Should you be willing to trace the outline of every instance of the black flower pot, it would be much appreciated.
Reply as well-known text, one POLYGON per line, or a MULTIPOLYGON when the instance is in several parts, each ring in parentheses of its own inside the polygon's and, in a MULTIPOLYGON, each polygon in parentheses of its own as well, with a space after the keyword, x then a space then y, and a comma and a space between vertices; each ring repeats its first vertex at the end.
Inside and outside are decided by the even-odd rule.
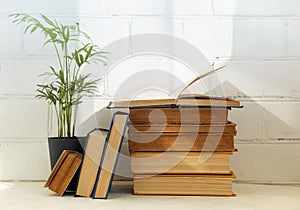
MULTIPOLYGON (((84 150, 86 139, 85 137, 76 137, 68 139, 64 138, 63 138, 51 137, 53 138, 48 138, 49 152, 50 158, 51 170, 53 169, 62 152, 65 150, 69 150, 76 151, 82 154, 84 150)), ((75 175, 67 189, 69 191, 75 191, 76 189, 76 184, 79 174, 79 170, 75 175)))

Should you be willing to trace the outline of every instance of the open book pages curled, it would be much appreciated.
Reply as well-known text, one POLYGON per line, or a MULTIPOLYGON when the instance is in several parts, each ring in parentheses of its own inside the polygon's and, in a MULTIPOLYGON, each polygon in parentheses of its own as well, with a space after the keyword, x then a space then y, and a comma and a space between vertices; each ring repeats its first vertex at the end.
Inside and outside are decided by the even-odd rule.
POLYGON ((200 94, 183 94, 184 91, 197 81, 218 71, 226 67, 225 65, 221 67, 213 70, 203 74, 197 77, 190 82, 183 88, 178 93, 176 98, 170 98, 148 99, 126 100, 124 100, 111 102, 109 107, 121 108, 125 108, 127 107, 131 108, 135 107, 160 106, 202 106, 209 107, 207 106, 228 107, 240 107, 240 102, 233 99, 217 96, 211 96, 200 94))

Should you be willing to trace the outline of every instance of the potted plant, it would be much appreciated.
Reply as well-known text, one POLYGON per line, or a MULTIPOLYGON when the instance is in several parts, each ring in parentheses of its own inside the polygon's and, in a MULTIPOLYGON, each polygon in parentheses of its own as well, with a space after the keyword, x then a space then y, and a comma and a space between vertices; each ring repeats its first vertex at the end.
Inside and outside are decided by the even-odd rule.
POLYGON ((82 73, 83 67, 91 62, 104 62, 105 58, 104 53, 97 46, 93 44, 89 36, 79 29, 78 25, 66 25, 59 23, 55 20, 52 20, 41 14, 41 20, 26 14, 12 14, 13 23, 18 24, 24 23, 26 27, 24 33, 32 33, 39 31, 44 35, 46 40, 44 45, 52 44, 57 57, 58 67, 50 66, 50 70, 42 75, 45 79, 43 84, 37 84, 37 98, 46 100, 52 106, 55 111, 57 128, 57 136, 48 138, 51 168, 53 168, 62 151, 66 149, 82 152, 82 147, 84 139, 79 138, 75 136, 76 119, 78 106, 82 101, 84 96, 96 94, 97 90, 97 85, 100 79, 98 78, 93 78, 91 74, 82 73), (76 45, 75 49, 71 50, 73 45, 76 45))

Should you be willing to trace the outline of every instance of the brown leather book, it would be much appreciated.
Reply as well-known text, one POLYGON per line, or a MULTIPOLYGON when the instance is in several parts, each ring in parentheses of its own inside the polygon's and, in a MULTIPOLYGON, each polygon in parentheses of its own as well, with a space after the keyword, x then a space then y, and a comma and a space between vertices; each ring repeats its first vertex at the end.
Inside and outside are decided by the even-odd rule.
POLYGON ((236 175, 232 174, 230 175, 172 175, 140 176, 134 176, 134 194, 139 195, 184 195, 215 196, 236 196, 232 191, 232 181, 236 175))
POLYGON ((137 175, 145 174, 149 175, 166 174, 172 175, 185 174, 231 174, 230 165, 229 163, 232 152, 131 152, 131 170, 132 174, 137 175))
POLYGON ((197 125, 187 124, 178 124, 180 125, 174 124, 129 124, 129 133, 145 133, 143 134, 163 132, 170 133, 180 133, 178 132, 185 133, 195 132, 200 133, 220 133, 236 135, 236 124, 228 121, 227 123, 213 124, 201 124, 197 125))
POLYGON ((162 133, 144 134, 140 134, 128 133, 129 147, 130 152, 142 151, 199 151, 222 151, 220 152, 229 151, 234 151, 234 136, 225 134, 213 134, 191 133, 162 133))
POLYGON ((80 165, 82 160, 82 156, 80 153, 73 151, 69 151, 65 150, 61 155, 50 175, 46 182, 46 183, 44 187, 48 188, 59 195, 63 195, 80 165))
POLYGON ((145 108, 130 108, 130 123, 133 124, 192 124, 208 124, 227 123, 228 109, 226 108, 199 108, 195 107, 183 108, 166 108, 149 107, 145 108))

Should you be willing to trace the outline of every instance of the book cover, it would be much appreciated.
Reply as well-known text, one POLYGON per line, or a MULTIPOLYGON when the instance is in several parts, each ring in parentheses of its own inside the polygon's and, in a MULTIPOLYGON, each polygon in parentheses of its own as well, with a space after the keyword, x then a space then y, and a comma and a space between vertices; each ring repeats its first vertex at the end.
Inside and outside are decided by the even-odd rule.
POLYGON ((114 173, 118 159, 124 136, 127 125, 128 119, 128 113, 118 112, 114 114, 109 131, 107 138, 106 145, 98 172, 96 183, 93 191, 92 198, 99 198, 106 199, 110 190, 114 173))
POLYGON ((236 196, 232 191, 232 181, 236 176, 233 174, 230 175, 170 175, 142 176, 142 175, 134 177, 134 194, 137 195, 186 195, 209 196, 236 196))
POLYGON ((97 128, 92 131, 87 135, 87 139, 86 146, 85 146, 83 159, 76 190, 76 196, 90 197, 92 193, 95 183, 102 156, 104 152, 105 144, 108 130, 97 128))
POLYGON ((79 152, 65 150, 61 155, 51 173, 46 182, 44 188, 48 188, 59 195, 63 195, 75 174, 79 168, 82 160, 82 156, 79 152))
POLYGON ((132 174, 136 175, 149 174, 147 175, 166 174, 171 174, 175 175, 182 174, 218 174, 222 175, 227 174, 231 174, 230 165, 230 158, 233 152, 176 152, 173 151, 169 152, 135 152, 131 153, 131 170, 132 174))
POLYGON ((149 135, 143 134, 139 134, 129 133, 128 139, 129 149, 131 152, 140 151, 217 151, 222 152, 235 150, 234 145, 234 135, 223 134, 199 133, 172 133, 150 134, 149 135))

